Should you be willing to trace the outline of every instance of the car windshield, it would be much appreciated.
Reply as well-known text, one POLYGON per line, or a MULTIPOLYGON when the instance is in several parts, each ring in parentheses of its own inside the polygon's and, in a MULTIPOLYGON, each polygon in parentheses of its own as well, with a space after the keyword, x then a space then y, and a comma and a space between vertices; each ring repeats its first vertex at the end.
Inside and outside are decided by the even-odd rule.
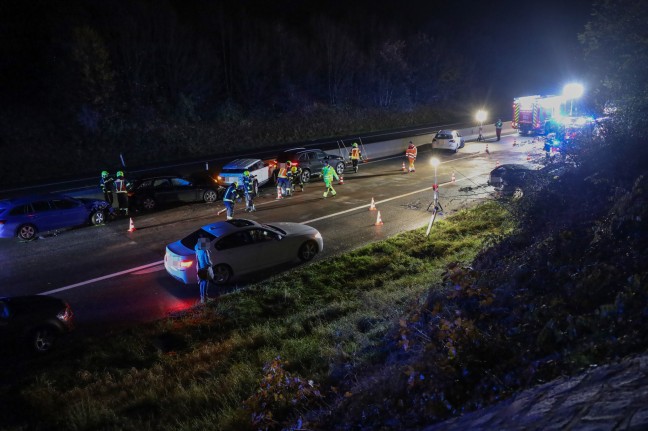
POLYGON ((221 173, 242 173, 246 170, 248 170, 248 168, 231 168, 229 169, 222 169, 221 173))
POLYGON ((452 139, 452 135, 451 134, 443 133, 438 133, 436 137, 439 139, 452 139))

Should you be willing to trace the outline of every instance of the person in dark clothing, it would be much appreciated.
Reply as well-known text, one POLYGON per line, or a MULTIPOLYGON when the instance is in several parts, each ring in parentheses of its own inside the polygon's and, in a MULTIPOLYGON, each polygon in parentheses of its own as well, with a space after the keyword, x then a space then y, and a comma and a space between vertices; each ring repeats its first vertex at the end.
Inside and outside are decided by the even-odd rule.
POLYGON ((112 205, 113 203, 113 193, 115 186, 115 179, 106 171, 102 171, 100 179, 100 187, 104 195, 104 200, 112 205))
POLYGON ((119 209, 119 213, 128 216, 129 214, 128 189, 128 183, 125 178, 123 171, 118 171, 116 174, 117 178, 114 183, 117 196, 118 203, 119 209))
POLYGON ((501 119, 498 119, 496 123, 495 124, 496 131, 497 141, 500 141, 501 136, 501 132, 503 124, 501 119))
POLYGON ((240 198, 240 193, 238 189, 239 185, 238 182, 232 182, 225 192, 223 198, 223 202, 227 210, 227 220, 233 219, 235 201, 240 198))
POLYGON ((209 243, 206 238, 200 237, 195 247, 198 282, 200 290, 200 302, 205 303, 208 299, 208 292, 210 283, 213 278, 213 264, 209 249, 209 243))

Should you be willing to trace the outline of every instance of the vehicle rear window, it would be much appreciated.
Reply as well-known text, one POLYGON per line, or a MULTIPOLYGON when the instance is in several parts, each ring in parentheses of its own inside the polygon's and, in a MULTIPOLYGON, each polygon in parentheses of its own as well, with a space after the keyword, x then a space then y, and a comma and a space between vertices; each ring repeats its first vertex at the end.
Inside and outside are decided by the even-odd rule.
POLYGON ((207 231, 201 229, 197 230, 181 240, 181 243, 186 247, 193 250, 198 241, 199 238, 207 238, 211 242, 217 237, 207 231))
POLYGON ((440 139, 452 139, 452 135, 450 134, 437 134, 437 138, 440 139))

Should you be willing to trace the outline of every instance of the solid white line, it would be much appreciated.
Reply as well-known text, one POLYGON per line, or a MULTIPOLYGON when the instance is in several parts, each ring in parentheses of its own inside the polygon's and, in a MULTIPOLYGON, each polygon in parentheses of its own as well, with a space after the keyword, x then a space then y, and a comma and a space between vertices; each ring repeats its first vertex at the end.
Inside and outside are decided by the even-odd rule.
POLYGON ((158 265, 164 264, 164 261, 159 261, 137 267, 104 276, 81 282, 63 287, 45 292, 40 293, 40 295, 47 295, 56 293, 68 290, 85 285, 104 280, 112 278, 144 269, 152 267, 158 265))

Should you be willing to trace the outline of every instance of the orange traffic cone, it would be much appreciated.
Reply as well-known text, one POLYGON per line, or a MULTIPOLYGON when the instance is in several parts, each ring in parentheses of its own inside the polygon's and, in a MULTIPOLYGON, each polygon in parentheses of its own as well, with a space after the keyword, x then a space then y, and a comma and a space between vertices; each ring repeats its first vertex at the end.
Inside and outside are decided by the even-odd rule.
POLYGON ((376 226, 380 225, 384 225, 383 224, 381 217, 380 211, 378 211, 377 216, 377 218, 375 224, 376 226))
POLYGON ((485 150, 486 154, 490 154, 489 152, 488 143, 486 143, 486 147, 485 150))
POLYGON ((376 210, 375 201, 374 203, 374 199, 372 196, 371 203, 369 210, 376 210))
POLYGON ((527 155, 527 161, 530 161, 531 159, 531 155, 529 152, 527 155))
POLYGON ((341 185, 345 184, 344 183, 344 180, 342 175, 340 175, 338 184, 341 185))
POLYGON ((134 225, 133 219, 131 217, 130 219, 130 223, 129 227, 128 232, 134 232, 136 229, 134 225))
POLYGON ((456 179, 454 171, 452 173, 451 179, 452 183, 455 183, 456 179))
POLYGON ((276 200, 283 199, 282 193, 281 191, 281 187, 277 187, 277 195, 276 200))
POLYGON ((402 171, 405 172, 407 170, 404 161, 402 164, 402 171))
POLYGON ((496 168, 499 167, 499 160, 497 160, 496 163, 496 168))
POLYGON ((512 145, 515 146, 517 145, 516 139, 515 137, 512 145))

